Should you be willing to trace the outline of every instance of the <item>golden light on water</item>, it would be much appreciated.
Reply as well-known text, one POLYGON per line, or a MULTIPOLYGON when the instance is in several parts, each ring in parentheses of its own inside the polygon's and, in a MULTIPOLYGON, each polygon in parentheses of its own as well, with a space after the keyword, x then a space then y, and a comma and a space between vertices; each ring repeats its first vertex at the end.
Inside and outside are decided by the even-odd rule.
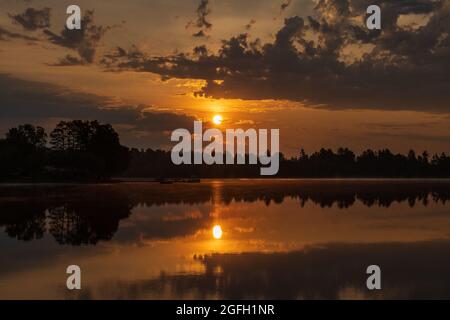
POLYGON ((216 239, 221 239, 223 234, 223 233, 222 229, 220 225, 215 225, 213 228, 212 233, 213 231, 213 237, 216 239))
POLYGON ((223 120, 223 117, 220 115, 215 115, 213 118, 213 123, 217 125, 218 125, 222 124, 223 120))

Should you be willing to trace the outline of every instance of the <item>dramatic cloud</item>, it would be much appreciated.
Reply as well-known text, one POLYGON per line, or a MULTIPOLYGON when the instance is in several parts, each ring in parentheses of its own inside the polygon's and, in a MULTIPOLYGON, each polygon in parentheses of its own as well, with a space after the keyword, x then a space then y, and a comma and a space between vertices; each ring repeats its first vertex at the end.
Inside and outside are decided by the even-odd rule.
POLYGON ((28 121, 42 122, 52 118, 57 120, 66 119, 97 120, 129 128, 129 132, 161 133, 179 128, 188 128, 192 126, 194 118, 188 116, 165 112, 150 111, 145 106, 112 106, 110 98, 81 92, 75 92, 65 88, 49 84, 18 79, 4 74, 0 74, 0 119, 5 120, 12 119, 19 122, 22 118, 28 121))
POLYGON ((49 65, 54 66, 69 66, 84 65, 86 64, 85 61, 79 58, 68 54, 64 57, 59 59, 58 62, 49 65))
POLYGON ((61 59, 56 65, 65 65, 88 64, 93 63, 94 61, 97 48, 101 40, 107 31, 108 31, 113 27, 107 26, 99 26, 94 24, 93 16, 95 12, 91 11, 86 11, 83 16, 81 24, 82 26, 81 30, 70 30, 66 28, 61 31, 59 35, 47 29, 44 30, 44 33, 50 42, 56 45, 74 50, 78 53, 79 57, 67 56, 61 59))
POLYGON ((212 24, 207 20, 208 15, 212 12, 211 11, 209 7, 209 0, 201 0, 199 5, 197 9, 197 19, 195 22, 191 21, 187 24, 186 28, 194 27, 200 29, 195 33, 192 35, 195 37, 204 37, 206 36, 208 31, 212 28, 212 24))
MULTIPOLYGON (((69 54, 62 58, 52 65, 57 66, 63 66, 84 65, 94 63, 96 52, 101 40, 108 31, 113 28, 110 26, 99 26, 94 23, 94 12, 88 9, 83 15, 81 23, 82 27, 81 30, 71 30, 64 28, 58 35, 49 29, 50 25, 50 17, 51 9, 47 8, 41 9, 27 8, 23 13, 15 15, 9 14, 14 23, 22 26, 27 31, 34 31, 41 30, 48 41, 54 44, 77 52, 78 57, 69 54)), ((13 39, 21 39, 33 41, 37 41, 38 39, 27 35, 10 32, 0 27, 0 40, 13 39)))
POLYGON ((262 44, 257 40, 251 41, 246 33, 224 41, 218 53, 209 54, 206 48, 200 51, 204 54, 180 54, 156 57, 135 49, 117 52, 105 58, 103 63, 113 70, 132 70, 159 74, 164 79, 176 78, 206 80, 206 85, 196 94, 216 98, 273 99, 298 101, 310 106, 336 109, 347 108, 369 108, 394 110, 413 110, 450 113, 450 79, 448 73, 450 69, 450 3, 446 0, 375 0, 319 0, 315 8, 315 14, 304 18, 296 16, 286 19, 284 25, 277 33, 273 42, 262 44), (382 9, 382 31, 369 31, 365 25, 366 9, 371 4, 378 4, 382 9), (427 17, 420 26, 400 25, 399 20, 403 17, 419 15, 427 17))
POLYGON ((18 39, 30 41, 35 41, 39 40, 37 38, 21 34, 9 31, 5 29, 0 26, 0 41, 12 40, 13 39, 18 39))
POLYGON ((14 23, 19 24, 27 31, 34 31, 39 29, 50 28, 50 16, 51 8, 36 9, 32 8, 27 8, 24 13, 20 14, 14 15, 9 14, 10 18, 12 19, 14 23))

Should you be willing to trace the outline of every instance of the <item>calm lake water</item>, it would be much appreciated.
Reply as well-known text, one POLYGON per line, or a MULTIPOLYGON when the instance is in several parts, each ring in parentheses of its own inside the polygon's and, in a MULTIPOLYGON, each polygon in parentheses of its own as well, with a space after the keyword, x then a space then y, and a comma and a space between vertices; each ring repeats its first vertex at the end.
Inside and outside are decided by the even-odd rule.
POLYGON ((450 181, 326 180, 213 180, 195 184, 122 183, 93 185, 0 185, 0 299, 239 299, 244 298, 269 299, 407 299, 424 298, 429 299, 450 298, 450 181), (382 272, 382 291, 369 291, 366 287, 366 267, 373 264, 380 265, 382 272), (66 290, 66 267, 75 264, 82 269, 82 291, 66 290))

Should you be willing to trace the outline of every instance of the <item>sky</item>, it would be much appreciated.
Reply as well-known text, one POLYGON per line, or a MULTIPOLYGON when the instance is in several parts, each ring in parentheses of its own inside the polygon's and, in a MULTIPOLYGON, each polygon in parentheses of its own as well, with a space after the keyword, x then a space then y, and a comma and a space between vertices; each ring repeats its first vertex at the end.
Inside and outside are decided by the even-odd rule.
POLYGON ((450 0, 149 0, 70 1, 60 0, 0 0, 0 135, 12 127, 26 122, 42 126, 49 131, 59 121, 65 119, 98 120, 112 124, 119 133, 124 145, 141 148, 170 148, 170 131, 179 128, 193 129, 193 120, 208 122, 218 113, 225 119, 220 128, 255 128, 280 129, 280 150, 288 155, 297 155, 301 147, 310 152, 323 148, 349 147, 358 153, 368 148, 389 148, 395 152, 405 152, 409 150, 450 153, 450 0), (65 30, 66 8, 73 3, 82 9, 82 31, 65 30), (382 31, 366 29, 365 10, 372 3, 382 8, 382 31))

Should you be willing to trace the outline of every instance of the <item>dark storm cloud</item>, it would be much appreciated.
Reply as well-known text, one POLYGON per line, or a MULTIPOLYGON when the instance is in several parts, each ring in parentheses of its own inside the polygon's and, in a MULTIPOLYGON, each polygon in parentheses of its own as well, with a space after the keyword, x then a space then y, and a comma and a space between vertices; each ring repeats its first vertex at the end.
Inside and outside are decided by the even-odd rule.
POLYGON ((197 18, 195 22, 191 21, 187 24, 186 28, 194 27, 200 29, 192 35, 195 37, 204 37, 206 36, 208 31, 212 28, 212 24, 208 20, 208 16, 211 12, 211 9, 209 7, 209 0, 200 0, 200 3, 196 11, 197 15, 197 18))
POLYGON ((9 14, 10 18, 12 19, 14 23, 21 25, 25 30, 30 31, 34 31, 39 29, 50 28, 50 16, 51 8, 36 9, 32 8, 28 8, 21 14, 13 15, 9 14))
POLYGON ((187 53, 156 57, 137 50, 123 51, 121 56, 109 57, 105 65, 114 70, 132 70, 160 74, 163 79, 177 78, 206 80, 206 85, 195 94, 215 98, 274 99, 298 101, 310 106, 334 109, 351 108, 367 108, 395 110, 413 110, 450 113, 450 78, 448 74, 450 67, 450 2, 445 0, 373 0, 319 0, 315 8, 315 14, 305 18, 296 16, 286 19, 284 25, 276 34, 274 41, 262 44, 258 41, 251 41, 245 33, 224 41, 218 52, 199 56, 187 53), (366 8, 374 3, 382 7, 382 31, 369 31, 365 26, 366 8), (416 28, 399 26, 398 21, 401 15, 426 14, 429 18, 423 26, 416 28), (367 49, 349 61, 344 59, 349 48, 354 51, 367 49))
POLYGON ((71 30, 64 28, 58 35, 45 28, 44 33, 47 37, 48 41, 56 45, 74 50, 78 53, 79 59, 75 58, 71 56, 63 58, 55 65, 72 65, 78 62, 77 64, 89 64, 94 62, 96 51, 100 42, 108 30, 109 31, 112 27, 110 26, 105 26, 95 25, 93 17, 95 12, 91 11, 86 11, 83 16, 81 23, 81 30, 71 30))
POLYGON ((0 116, 1 120, 10 119, 22 119, 41 121, 51 118, 62 119, 68 119, 97 120, 117 125, 124 125, 130 128, 130 131, 161 132, 178 128, 191 127, 194 119, 188 116, 165 112, 165 113, 149 111, 142 106, 126 106, 112 107, 109 98, 96 95, 72 91, 62 87, 49 84, 18 79, 4 74, 0 74, 0 116))

